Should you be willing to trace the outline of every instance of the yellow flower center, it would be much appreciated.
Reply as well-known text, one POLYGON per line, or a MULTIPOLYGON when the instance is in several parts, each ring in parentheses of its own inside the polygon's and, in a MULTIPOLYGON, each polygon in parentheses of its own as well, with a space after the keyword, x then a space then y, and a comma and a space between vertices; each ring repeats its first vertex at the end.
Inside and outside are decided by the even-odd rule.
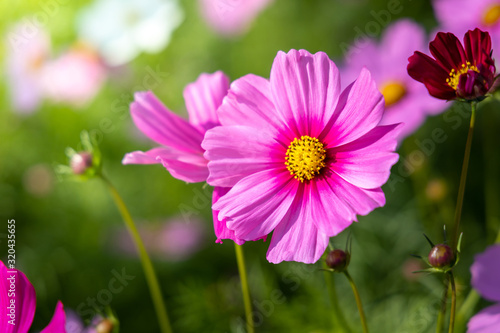
POLYGON ((496 4, 489 7, 488 8, 485 13, 483 17, 483 23, 487 26, 491 26, 496 24, 500 18, 500 4, 496 4))
POLYGON ((392 105, 397 103, 399 101, 404 97, 406 93, 406 89, 404 85, 402 83, 395 81, 389 81, 382 86, 381 91, 382 95, 384 96, 385 102, 385 106, 388 107, 392 105))
POLYGON ((474 65, 470 65, 472 64, 468 61, 467 60, 466 64, 462 64, 462 67, 458 70, 452 69, 450 73, 449 74, 449 78, 446 79, 447 84, 455 90, 456 90, 459 82, 459 79, 462 74, 466 74, 469 70, 472 70, 479 73, 479 72, 478 68, 474 65))
POLYGON ((296 138, 291 142, 287 150, 285 159, 286 159, 285 164, 290 173, 296 179, 301 181, 313 179, 321 170, 325 165, 326 151, 323 144, 316 138, 308 136, 301 136, 300 139, 296 138))

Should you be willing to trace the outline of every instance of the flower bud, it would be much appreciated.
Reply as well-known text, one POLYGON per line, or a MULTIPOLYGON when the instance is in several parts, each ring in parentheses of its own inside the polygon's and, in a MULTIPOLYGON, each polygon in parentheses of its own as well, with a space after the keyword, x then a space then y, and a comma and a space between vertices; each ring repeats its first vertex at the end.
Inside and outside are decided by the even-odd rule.
POLYGON ((445 268, 452 267, 455 263, 455 255, 452 249, 448 245, 444 244, 438 244, 433 247, 430 252, 428 256, 428 260, 431 266, 435 268, 445 268))
POLYGON ((111 320, 109 319, 103 319, 96 327, 96 333, 111 333, 113 330, 114 326, 111 320))
POLYGON ((335 249, 328 254, 326 260, 326 265, 330 268, 336 271, 340 272, 344 271, 347 267, 348 266, 350 257, 349 254, 339 249, 335 249))
POLYGON ((88 168, 92 167, 93 160, 93 156, 88 152, 83 151, 73 155, 71 158, 70 163, 71 168, 75 174, 76 174, 80 175, 85 173, 85 172, 88 168))

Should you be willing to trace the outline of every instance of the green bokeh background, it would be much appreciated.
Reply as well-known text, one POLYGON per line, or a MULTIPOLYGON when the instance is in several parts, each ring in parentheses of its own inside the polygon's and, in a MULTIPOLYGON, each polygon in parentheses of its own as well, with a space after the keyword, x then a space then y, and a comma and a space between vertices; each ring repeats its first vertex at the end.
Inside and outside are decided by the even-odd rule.
MULTIPOLYGON (((32 331, 39 331, 50 321, 57 301, 62 300, 66 308, 75 308, 108 287, 114 270, 136 276, 122 292, 114 294, 110 304, 121 323, 123 332, 158 332, 158 326, 139 260, 112 252, 113 231, 122 225, 120 216, 103 184, 96 179, 84 183, 55 180, 49 194, 41 196, 28 191, 27 171, 35 165, 67 164, 64 151, 67 146, 77 147, 82 129, 98 135, 103 156, 105 172, 121 193, 138 223, 158 223, 180 214, 180 204, 193 207, 193 213, 206 222, 208 232, 199 252, 183 262, 154 260, 175 332, 243 332, 240 324, 244 314, 233 244, 229 241, 217 245, 211 229, 211 213, 209 205, 200 210, 194 208, 193 195, 202 189, 202 184, 187 184, 173 178, 160 166, 122 166, 121 160, 126 152, 149 149, 153 143, 136 138, 127 106, 136 87, 141 85, 149 67, 166 73, 153 91, 172 110, 186 116, 182 92, 185 85, 195 80, 200 73, 222 70, 233 80, 250 72, 267 78, 276 51, 303 48, 311 52, 323 51, 336 61, 342 60, 344 47, 357 37, 356 27, 364 31, 366 23, 375 20, 371 11, 385 10, 391 1, 277 0, 258 17, 247 34, 227 40, 210 31, 198 13, 197 0, 181 1, 186 19, 175 32, 168 47, 159 54, 142 54, 131 62, 124 75, 111 77, 91 104, 79 109, 45 101, 37 112, 29 116, 21 116, 12 110, 3 68, 0 90, 0 258, 6 259, 7 219, 16 219, 16 265, 27 275, 37 291, 37 309, 32 331)), ((353 240, 351 274, 358 284, 372 332, 433 332, 442 287, 441 276, 420 274, 407 277, 411 252, 426 255, 429 248, 423 236, 424 232, 436 242, 442 241, 442 226, 451 225, 469 119, 453 108, 448 113, 457 121, 449 122, 441 115, 432 118, 400 147, 401 160, 392 170, 397 176, 405 175, 405 162, 416 167, 411 176, 403 176, 403 181, 384 186, 388 203, 349 228, 353 240), (423 163, 414 163, 411 153, 421 150, 416 142, 427 142, 436 128, 443 129, 447 138, 444 143, 436 143, 433 151, 423 163), (426 193, 428 182, 438 178, 445 186, 445 197, 435 202, 426 193)), ((321 264, 309 265, 287 262, 276 265, 266 262, 265 255, 269 242, 260 241, 244 245, 251 289, 259 332, 333 332, 335 328, 321 264), (285 296, 275 299, 278 290, 285 296)), ((456 271, 460 302, 469 290, 469 268, 475 255, 495 240, 498 223, 499 186, 498 125, 500 120, 498 102, 487 102, 479 109, 463 214, 463 255, 456 271)), ((55 55, 76 40, 74 25, 76 14, 90 1, 73 1, 61 6, 45 26, 51 34, 55 55)), ((47 1, 0 1, 0 29, 3 37, 12 24, 42 10, 47 1)), ((429 1, 401 0, 401 13, 391 16, 391 22, 403 17, 414 18, 429 31, 437 27, 429 1)), ((346 279, 335 275, 340 302, 354 331, 361 331, 354 299, 346 279)), ((335 246, 344 247, 347 236, 346 232, 331 240, 335 246)), ((5 59, 8 44, 0 45, 1 62, 5 59)))

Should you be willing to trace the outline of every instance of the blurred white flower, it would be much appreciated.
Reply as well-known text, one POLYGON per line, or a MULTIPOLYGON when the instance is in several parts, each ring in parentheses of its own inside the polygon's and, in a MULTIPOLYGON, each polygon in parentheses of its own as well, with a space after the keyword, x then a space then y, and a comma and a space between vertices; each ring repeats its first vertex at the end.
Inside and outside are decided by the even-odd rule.
POLYGON ((123 64, 133 59, 141 52, 156 53, 162 50, 168 45, 172 33, 182 22, 184 15, 176 0, 98 0, 82 11, 77 19, 77 30, 80 38, 91 44, 97 49, 108 64, 115 66, 123 64))

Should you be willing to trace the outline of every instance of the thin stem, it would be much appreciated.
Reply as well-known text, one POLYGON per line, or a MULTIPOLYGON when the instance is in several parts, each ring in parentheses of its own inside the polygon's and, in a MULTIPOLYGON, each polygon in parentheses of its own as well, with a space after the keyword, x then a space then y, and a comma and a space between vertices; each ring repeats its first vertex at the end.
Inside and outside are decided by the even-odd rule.
POLYGON ((451 286, 451 305, 450 316, 449 333, 453 333, 454 331, 455 318, 456 306, 456 291, 455 282, 453 274, 454 273, 450 270, 448 273, 451 286))
POLYGON ((470 156, 471 146, 474 129, 475 119, 476 106, 477 102, 471 102, 471 113, 470 124, 466 144, 464 157, 461 174, 456 208, 455 213, 454 225, 454 229, 453 248, 456 248, 460 232, 460 222, 463 203, 464 197, 467 174, 468 167, 470 156))
POLYGON ((162 333, 171 333, 172 331, 169 320, 165 304, 164 303, 161 290, 154 268, 141 239, 140 235, 130 214, 123 200, 116 189, 108 179, 102 174, 101 178, 107 186, 117 207, 120 212, 128 230, 128 231, 132 238, 138 251, 140 259, 145 275, 156 312, 160 328, 162 333))
POLYGON ((364 313, 362 304, 360 296, 354 281, 350 275, 347 270, 343 272, 346 276, 350 284, 353 291, 356 302, 360 316, 361 321, 363 330, 364 333, 369 333, 366 318, 364 313))
POLYGON ((241 283, 243 297, 245 309, 247 328, 247 333, 254 333, 254 324, 252 314, 252 309, 248 283, 246 270, 245 263, 242 246, 235 243, 235 249, 238 267, 241 283))
POLYGON ((449 276, 447 273, 445 279, 444 283, 445 287, 443 291, 441 302, 440 309, 437 320, 436 333, 442 333, 444 330, 444 324, 446 315, 447 307, 449 283, 449 276))
MULTIPOLYGON (((331 305, 333 309, 333 321, 339 324, 341 331, 342 332, 352 333, 342 311, 339 305, 333 273, 329 271, 325 271, 324 273, 330 297, 331 305)), ((335 332, 339 332, 338 330, 338 326, 335 326, 335 332)))
POLYGON ((457 312, 456 317, 456 327, 458 332, 462 332, 465 331, 465 326, 468 320, 472 315, 474 309, 477 303, 480 299, 479 294, 473 289, 471 289, 465 300, 462 304, 457 312))

